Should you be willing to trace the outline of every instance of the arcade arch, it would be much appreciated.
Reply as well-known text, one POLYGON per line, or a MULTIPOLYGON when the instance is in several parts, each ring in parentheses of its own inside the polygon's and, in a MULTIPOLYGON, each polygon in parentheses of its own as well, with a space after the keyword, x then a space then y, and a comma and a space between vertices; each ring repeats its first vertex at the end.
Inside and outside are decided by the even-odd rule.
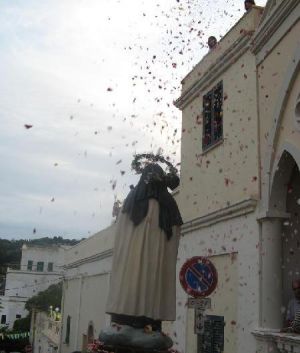
POLYGON ((300 151, 287 144, 272 175, 272 182, 270 191, 269 208, 265 218, 261 218, 261 245, 262 243, 261 255, 261 326, 271 328, 280 328, 283 324, 286 309, 288 302, 292 295, 291 290, 291 283, 292 279, 300 277, 300 225, 299 221, 300 209, 300 161, 299 157, 300 151))

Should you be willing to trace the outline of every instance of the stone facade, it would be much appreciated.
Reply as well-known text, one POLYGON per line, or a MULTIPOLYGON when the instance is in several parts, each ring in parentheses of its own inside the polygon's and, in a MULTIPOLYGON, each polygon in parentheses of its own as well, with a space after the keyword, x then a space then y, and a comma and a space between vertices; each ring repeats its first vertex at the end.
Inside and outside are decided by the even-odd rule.
MULTIPOLYGON (((225 317, 224 352, 269 352, 270 345, 261 343, 273 341, 274 350, 284 350, 284 333, 279 339, 272 330, 278 331, 284 324, 284 316, 288 300, 291 296, 291 279, 300 276, 299 217, 300 194, 298 185, 300 181, 299 173, 300 161, 299 102, 300 86, 299 65, 300 52, 299 31, 300 1, 268 1, 266 8, 253 7, 222 39, 215 50, 208 53, 182 81, 182 94, 175 104, 182 112, 181 186, 176 196, 184 219, 178 264, 178 272, 185 260, 193 256, 208 256, 218 269, 219 283, 212 296, 212 308, 206 313, 225 317), (223 131, 222 138, 207 148, 203 144, 204 128, 203 99, 221 82, 223 87, 222 117, 223 131)), ((179 352, 197 352, 197 337, 194 333, 193 322, 194 311, 186 306, 187 296, 178 282, 177 293, 177 321, 169 329, 174 336, 179 352)), ((298 349, 299 341, 288 336, 289 351, 298 349)))

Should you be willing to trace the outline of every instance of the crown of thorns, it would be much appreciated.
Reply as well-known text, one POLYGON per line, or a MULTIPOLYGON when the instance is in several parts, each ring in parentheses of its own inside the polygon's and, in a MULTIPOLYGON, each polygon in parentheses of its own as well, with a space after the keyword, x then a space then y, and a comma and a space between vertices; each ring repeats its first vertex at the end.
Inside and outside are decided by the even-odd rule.
POLYGON ((177 168, 174 167, 171 162, 166 159, 161 155, 159 154, 155 155, 152 153, 144 153, 142 154, 138 154, 134 155, 134 158, 131 164, 131 168, 138 174, 141 174, 147 162, 158 162, 163 163, 167 165, 167 172, 174 174, 177 174, 178 172, 177 168))

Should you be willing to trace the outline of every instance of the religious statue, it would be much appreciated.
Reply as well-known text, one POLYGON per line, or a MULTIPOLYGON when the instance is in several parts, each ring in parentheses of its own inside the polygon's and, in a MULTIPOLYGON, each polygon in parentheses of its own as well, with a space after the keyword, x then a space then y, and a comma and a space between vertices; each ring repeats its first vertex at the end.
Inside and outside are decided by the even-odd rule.
POLYGON ((110 288, 106 310, 111 316, 112 326, 101 332, 99 338, 106 344, 132 346, 138 348, 168 349, 172 344, 171 339, 161 334, 161 321, 174 321, 176 317, 176 263, 182 219, 176 202, 167 188, 174 189, 179 185, 179 179, 173 166, 160 155, 144 154, 136 157, 132 165, 135 170, 141 174, 139 182, 129 193, 125 200, 116 222, 116 230, 110 288), (169 174, 164 171, 158 162, 166 162, 169 168, 169 174), (147 162, 142 166, 139 158, 146 158, 147 162))

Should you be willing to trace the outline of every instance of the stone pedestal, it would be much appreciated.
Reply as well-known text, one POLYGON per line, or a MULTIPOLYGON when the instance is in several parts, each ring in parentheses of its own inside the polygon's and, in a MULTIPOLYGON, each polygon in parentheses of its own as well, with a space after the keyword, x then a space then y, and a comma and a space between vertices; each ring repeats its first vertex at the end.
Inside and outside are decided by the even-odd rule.
POLYGON ((126 325, 121 325, 113 323, 111 326, 102 331, 99 336, 99 339, 104 345, 105 350, 112 351, 116 353, 143 353, 145 352, 150 353, 154 352, 161 353, 167 352, 173 345, 171 338, 161 332, 157 331, 151 331, 151 327, 142 329, 133 327, 126 325))
POLYGON ((139 350, 133 348, 123 347, 117 347, 105 346, 104 349, 104 351, 111 353, 171 353, 168 351, 146 350, 139 349, 139 350))

